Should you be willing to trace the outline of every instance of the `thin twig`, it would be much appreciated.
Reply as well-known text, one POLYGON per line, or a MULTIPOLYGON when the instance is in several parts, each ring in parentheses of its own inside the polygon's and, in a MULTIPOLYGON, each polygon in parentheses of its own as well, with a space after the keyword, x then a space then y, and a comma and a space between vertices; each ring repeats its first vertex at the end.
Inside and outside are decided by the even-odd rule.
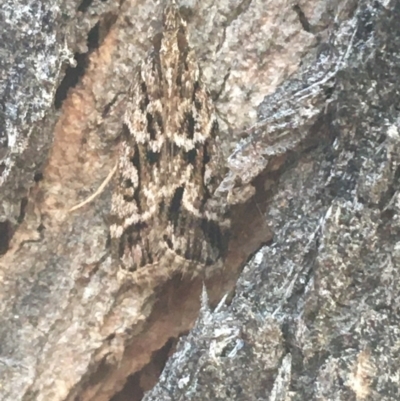
POLYGON ((89 203, 101 193, 110 181, 116 171, 118 166, 118 162, 117 162, 109 174, 99 187, 95 193, 94 193, 82 202, 78 204, 71 208, 68 212, 72 212, 77 210, 89 203))

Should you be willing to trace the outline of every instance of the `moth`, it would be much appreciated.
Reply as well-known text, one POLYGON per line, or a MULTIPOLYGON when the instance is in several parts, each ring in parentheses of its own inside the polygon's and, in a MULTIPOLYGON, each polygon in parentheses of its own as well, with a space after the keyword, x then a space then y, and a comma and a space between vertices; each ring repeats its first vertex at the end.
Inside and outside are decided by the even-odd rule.
POLYGON ((181 17, 176 6, 173 2, 165 8, 163 29, 161 38, 138 69, 131 88, 124 118, 119 154, 116 183, 112 198, 110 231, 112 243, 112 253, 120 262, 121 267, 131 272, 139 280, 143 277, 169 277, 176 273, 207 276, 222 266, 226 251, 228 238, 228 222, 224 205, 213 195, 223 176, 217 143, 217 121, 211 97, 204 86, 194 53, 188 46, 186 24, 181 17))

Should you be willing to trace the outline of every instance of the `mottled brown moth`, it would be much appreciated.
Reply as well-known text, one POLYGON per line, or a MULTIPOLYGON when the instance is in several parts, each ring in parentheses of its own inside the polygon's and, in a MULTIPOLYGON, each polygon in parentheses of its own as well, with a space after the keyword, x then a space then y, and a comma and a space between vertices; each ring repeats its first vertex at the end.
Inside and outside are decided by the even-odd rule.
POLYGON ((188 46, 186 27, 174 3, 165 8, 162 36, 149 55, 139 67, 129 93, 121 139, 115 189, 112 199, 111 216, 111 234, 113 254, 120 262, 121 267, 133 273, 138 279, 143 276, 166 277, 178 272, 191 275, 201 274, 207 276, 217 268, 221 268, 227 245, 227 232, 223 206, 213 195, 222 178, 217 146, 217 122, 212 100, 204 86, 194 53, 188 46))

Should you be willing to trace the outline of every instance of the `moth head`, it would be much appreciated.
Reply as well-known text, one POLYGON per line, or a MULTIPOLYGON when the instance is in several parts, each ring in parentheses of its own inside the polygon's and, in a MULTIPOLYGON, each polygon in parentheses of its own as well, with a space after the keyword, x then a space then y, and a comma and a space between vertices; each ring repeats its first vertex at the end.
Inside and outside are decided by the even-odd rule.
POLYGON ((179 12, 178 6, 176 5, 175 1, 171 1, 171 3, 165 8, 164 17, 164 27, 165 31, 171 31, 178 30, 181 26, 186 27, 186 23, 182 18, 179 12))

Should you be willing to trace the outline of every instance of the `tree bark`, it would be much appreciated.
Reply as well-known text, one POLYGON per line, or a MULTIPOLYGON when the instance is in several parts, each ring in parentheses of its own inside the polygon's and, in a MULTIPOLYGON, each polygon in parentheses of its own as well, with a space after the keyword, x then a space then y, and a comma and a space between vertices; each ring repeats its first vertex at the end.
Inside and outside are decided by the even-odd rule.
POLYGON ((113 169, 127 86, 131 83, 137 63, 146 55, 159 31, 164 1, 55 3, 21 2, 3 3, 0 15, 2 23, 0 140, 1 174, 0 241, 0 400, 140 400, 146 390, 145 400, 398 400, 398 301, 399 161, 399 92, 400 7, 397 1, 301 1, 297 3, 266 1, 180 2, 180 11, 188 23, 189 38, 219 113, 222 149, 228 164, 227 185, 252 184, 256 194, 243 204, 232 206, 233 221, 230 247, 224 270, 204 283, 200 278, 173 277, 161 285, 132 283, 109 257, 108 217, 112 185, 108 185, 92 202, 72 212, 71 208, 95 192, 113 169), (76 67, 66 66, 74 53, 76 67))

